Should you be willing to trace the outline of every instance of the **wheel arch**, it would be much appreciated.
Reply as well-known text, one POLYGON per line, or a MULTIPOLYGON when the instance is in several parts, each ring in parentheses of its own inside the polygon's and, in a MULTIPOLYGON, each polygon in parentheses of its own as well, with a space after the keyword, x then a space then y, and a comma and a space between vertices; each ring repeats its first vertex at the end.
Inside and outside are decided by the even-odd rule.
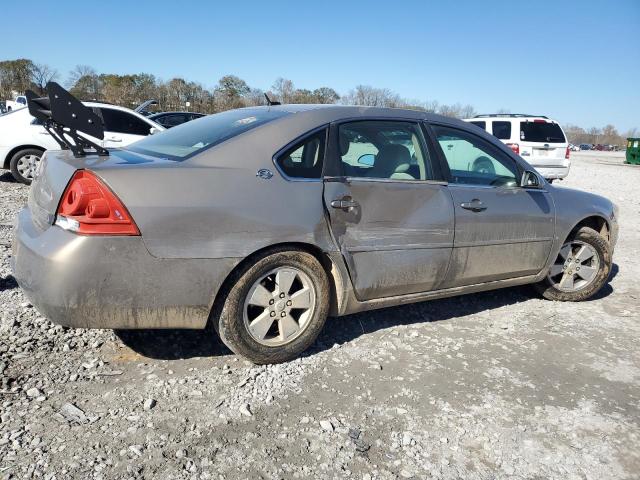
POLYGON ((37 145, 26 144, 28 145, 20 145, 13 148, 9 151, 7 155, 3 160, 3 169, 10 169, 10 162, 13 156, 21 150, 34 149, 41 150, 39 151, 43 152, 47 149, 37 145))
POLYGON ((580 228, 585 227, 591 228, 600 234, 608 242, 610 242, 611 227, 608 219, 600 214, 593 214, 583 218, 575 224, 569 233, 568 238, 575 234, 580 228))
POLYGON ((210 312, 208 323, 209 324, 218 317, 224 304, 224 300, 233 286, 247 269, 259 259, 276 252, 296 250, 305 252, 317 259, 322 266, 328 279, 330 290, 330 301, 329 310, 330 314, 336 314, 345 300, 344 287, 346 279, 342 268, 328 253, 316 245, 303 242, 285 242, 267 246, 252 253, 239 262, 227 275, 216 293, 210 312))

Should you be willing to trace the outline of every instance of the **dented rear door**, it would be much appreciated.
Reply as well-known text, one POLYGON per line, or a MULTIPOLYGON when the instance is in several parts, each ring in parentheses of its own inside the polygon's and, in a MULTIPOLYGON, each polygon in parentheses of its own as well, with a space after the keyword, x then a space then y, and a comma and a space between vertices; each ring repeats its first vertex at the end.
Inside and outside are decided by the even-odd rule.
POLYGON ((331 136, 333 146, 329 149, 336 154, 329 154, 329 163, 339 166, 339 176, 325 178, 324 199, 332 233, 346 262, 358 300, 368 300, 439 289, 445 278, 453 244, 454 230, 454 217, 452 199, 445 183, 421 178, 434 178, 433 172, 421 172, 416 163, 416 156, 429 160, 419 125, 409 122, 399 122, 396 129, 393 122, 371 122, 368 127, 351 127, 362 130, 348 141, 332 126, 331 136), (402 170, 408 173, 388 176, 397 178, 367 178, 369 165, 383 160, 375 153, 392 143, 403 145, 413 153, 413 159, 402 170), (357 159, 363 154, 370 154, 367 163, 357 159))

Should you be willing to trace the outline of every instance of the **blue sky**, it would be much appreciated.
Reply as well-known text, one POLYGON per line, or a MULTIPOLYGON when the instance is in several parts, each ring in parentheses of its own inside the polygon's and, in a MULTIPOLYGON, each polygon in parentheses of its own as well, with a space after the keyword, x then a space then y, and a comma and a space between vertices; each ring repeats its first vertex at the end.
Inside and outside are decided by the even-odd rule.
POLYGON ((351 1, 281 2, 161 0, 30 2, 3 0, 0 59, 24 57, 53 66, 65 81, 69 70, 78 64, 92 65, 98 72, 129 73, 148 72, 166 80, 176 75, 212 87, 223 74, 234 73, 256 88, 268 89, 277 77, 290 78, 300 88, 332 87, 342 94, 359 84, 390 88, 404 97, 448 103, 469 103, 484 113, 507 107, 513 112, 545 114, 563 122, 589 127, 613 123, 622 131, 640 126, 640 0, 582 1, 543 0, 529 1, 351 1), (25 12, 35 12, 26 19, 25 12))

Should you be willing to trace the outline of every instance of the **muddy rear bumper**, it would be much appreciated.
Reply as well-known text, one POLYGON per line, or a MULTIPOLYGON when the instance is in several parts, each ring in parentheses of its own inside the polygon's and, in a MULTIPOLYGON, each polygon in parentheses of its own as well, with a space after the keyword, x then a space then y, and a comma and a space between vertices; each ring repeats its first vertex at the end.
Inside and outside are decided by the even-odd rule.
POLYGON ((12 266, 16 280, 34 306, 52 321, 65 326, 87 328, 204 328, 216 293, 227 275, 239 260, 235 259, 161 259, 151 256, 140 237, 79 236, 53 225, 42 232, 33 224, 29 209, 25 207, 19 215, 13 241, 12 266))

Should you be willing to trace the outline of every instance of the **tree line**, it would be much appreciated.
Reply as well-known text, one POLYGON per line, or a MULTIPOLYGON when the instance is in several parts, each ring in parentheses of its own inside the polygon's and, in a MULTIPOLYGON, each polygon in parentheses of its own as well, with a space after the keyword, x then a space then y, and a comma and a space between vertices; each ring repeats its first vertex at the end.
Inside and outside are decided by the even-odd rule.
MULTIPOLYGON (((236 75, 226 75, 219 79, 213 88, 208 88, 199 83, 177 77, 166 81, 147 73, 131 74, 98 73, 92 66, 78 65, 63 79, 58 71, 45 64, 36 63, 28 59, 0 60, 0 100, 9 100, 15 93, 22 94, 29 88, 41 94, 46 94, 46 85, 50 80, 61 81, 73 95, 82 100, 103 101, 132 108, 149 99, 155 99, 159 102, 158 109, 166 111, 187 109, 186 102, 190 104, 189 110, 205 113, 215 113, 229 109, 266 104, 265 92, 270 99, 286 103, 301 103, 340 104, 414 109, 457 118, 469 118, 477 113, 473 105, 453 104, 442 104, 436 101, 423 101, 407 99, 386 88, 378 88, 360 84, 341 96, 332 88, 324 86, 313 89, 297 88, 291 80, 279 77, 268 90, 252 87, 236 75)), ((577 144, 582 143, 624 144, 626 136, 635 136, 638 130, 634 129, 621 136, 612 124, 601 128, 594 127, 588 130, 572 125, 564 127, 570 142, 577 144)), ((501 109, 496 113, 509 113, 508 109, 501 109)))

